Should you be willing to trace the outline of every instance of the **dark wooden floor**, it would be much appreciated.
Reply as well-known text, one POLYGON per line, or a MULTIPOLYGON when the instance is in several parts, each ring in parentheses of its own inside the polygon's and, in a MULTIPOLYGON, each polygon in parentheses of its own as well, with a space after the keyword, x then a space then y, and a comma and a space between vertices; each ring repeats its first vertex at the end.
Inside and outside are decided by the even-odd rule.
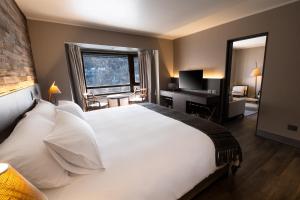
POLYGON ((237 121, 231 122, 225 125, 229 128, 240 143, 243 153, 243 158, 244 160, 241 167, 235 176, 223 178, 216 182, 197 196, 194 200, 221 200, 225 199, 252 200, 296 200, 294 199, 300 200, 300 150, 289 146, 268 140, 255 136, 256 114, 237 121))

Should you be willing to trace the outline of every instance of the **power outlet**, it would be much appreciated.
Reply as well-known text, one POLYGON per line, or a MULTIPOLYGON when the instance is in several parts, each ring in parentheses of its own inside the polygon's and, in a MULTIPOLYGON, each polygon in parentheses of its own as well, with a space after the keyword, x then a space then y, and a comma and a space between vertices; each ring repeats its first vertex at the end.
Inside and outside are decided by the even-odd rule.
POLYGON ((288 130, 297 132, 298 130, 298 126, 294 125, 288 124, 287 128, 288 130))

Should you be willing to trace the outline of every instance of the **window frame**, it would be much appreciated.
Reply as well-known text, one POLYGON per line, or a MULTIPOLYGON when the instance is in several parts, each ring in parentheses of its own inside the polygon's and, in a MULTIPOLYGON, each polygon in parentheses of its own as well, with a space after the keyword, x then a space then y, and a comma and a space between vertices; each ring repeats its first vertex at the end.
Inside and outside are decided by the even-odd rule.
POLYGON ((81 52, 82 59, 83 71, 85 84, 86 88, 85 86, 86 91, 89 89, 111 88, 118 87, 128 86, 130 87, 130 91, 122 92, 115 92, 99 94, 94 94, 97 96, 101 96, 105 95, 116 94, 125 93, 134 92, 134 87, 140 85, 140 82, 136 82, 135 79, 134 59, 134 57, 138 57, 138 56, 137 52, 120 52, 104 51, 88 50, 82 49, 81 52), (84 54, 97 55, 116 55, 127 56, 129 69, 129 84, 113 85, 100 86, 96 86, 88 87, 87 85, 85 71, 85 67, 84 60, 83 58, 84 54))

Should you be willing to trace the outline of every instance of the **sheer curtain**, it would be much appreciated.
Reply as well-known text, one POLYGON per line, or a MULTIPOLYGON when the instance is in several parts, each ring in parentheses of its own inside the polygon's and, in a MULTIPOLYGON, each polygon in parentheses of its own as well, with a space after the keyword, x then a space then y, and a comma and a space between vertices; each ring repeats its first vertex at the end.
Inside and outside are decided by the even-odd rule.
POLYGON ((67 44, 65 45, 69 63, 69 71, 70 75, 72 92, 73 96, 75 102, 85 110, 84 96, 82 95, 86 92, 86 88, 84 75, 84 71, 81 53, 80 47, 78 45, 74 44, 67 44))
POLYGON ((158 50, 142 50, 138 52, 139 63, 140 79, 140 87, 142 88, 146 88, 147 90, 147 98, 146 100, 152 103, 159 103, 159 73, 158 50))

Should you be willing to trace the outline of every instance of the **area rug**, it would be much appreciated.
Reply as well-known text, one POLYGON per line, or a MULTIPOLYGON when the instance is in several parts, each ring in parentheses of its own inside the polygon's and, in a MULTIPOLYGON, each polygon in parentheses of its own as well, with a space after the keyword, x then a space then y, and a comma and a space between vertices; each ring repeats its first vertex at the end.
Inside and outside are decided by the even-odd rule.
POLYGON ((258 104, 252 103, 246 103, 245 107, 244 116, 248 116, 256 114, 258 111, 258 104))

